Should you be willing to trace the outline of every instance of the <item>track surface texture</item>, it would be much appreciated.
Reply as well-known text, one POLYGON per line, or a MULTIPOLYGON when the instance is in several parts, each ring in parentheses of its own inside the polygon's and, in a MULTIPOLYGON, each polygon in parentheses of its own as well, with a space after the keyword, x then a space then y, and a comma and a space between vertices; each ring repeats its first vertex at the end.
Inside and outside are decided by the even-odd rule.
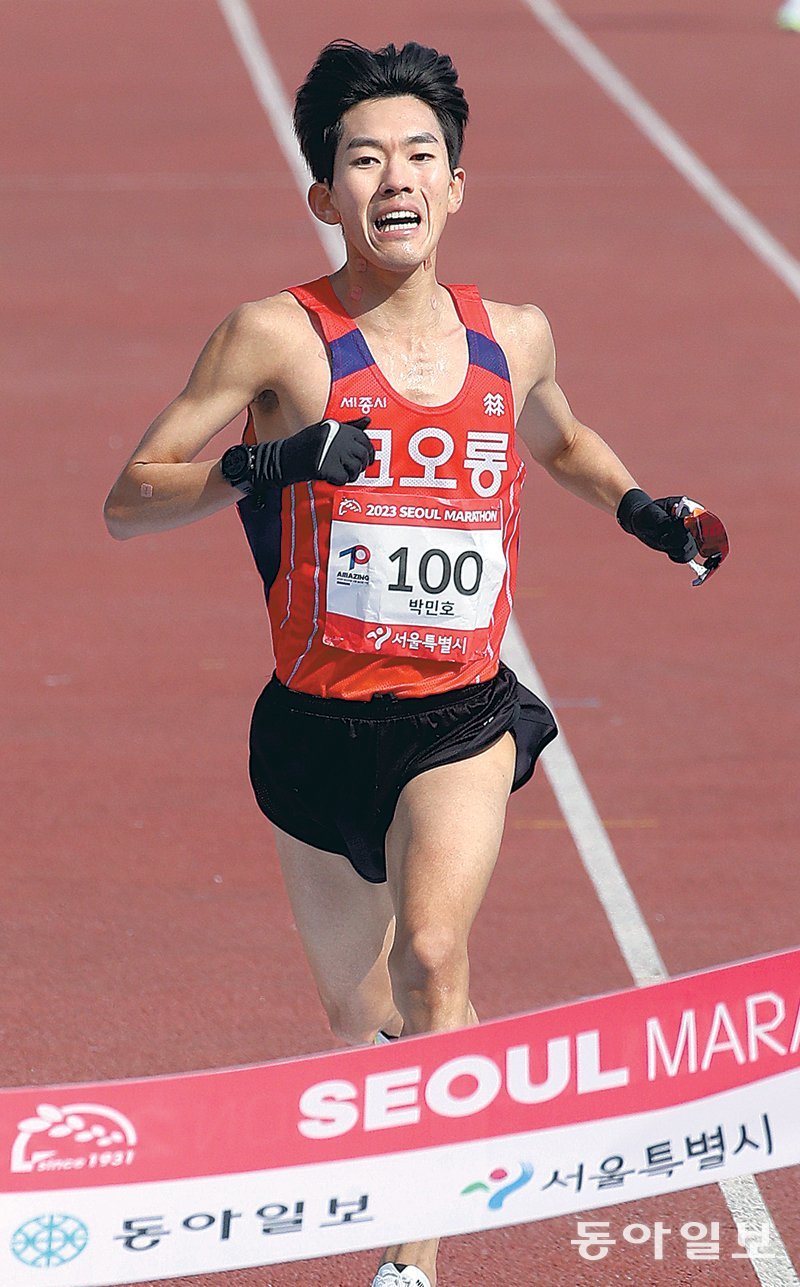
MULTIPOLYGON (((215 0, 2 0, 3 214, 6 607, 3 808, 2 1084, 7 1086, 147 1075, 268 1060, 331 1047, 281 885, 272 840, 245 780, 248 714, 272 667, 261 592, 232 511, 177 532, 115 545, 105 534, 100 509, 108 487, 149 420, 179 389, 207 334, 232 307, 328 270, 328 263, 215 0)), ((250 0, 261 33, 290 94, 325 41, 345 34, 371 46, 413 38, 452 52, 473 108, 465 155, 467 202, 447 232, 439 266, 444 280, 476 280, 487 297, 539 303, 554 326, 561 380, 578 415, 606 436, 652 495, 689 491, 727 519, 733 554, 709 587, 691 590, 688 575, 530 471, 516 616, 667 970, 675 975, 798 943, 797 646, 800 618, 793 571, 800 394, 797 299, 698 196, 519 0, 408 0, 402 7, 310 0, 299 10, 250 0)), ((789 252, 799 257, 797 135, 800 38, 776 30, 769 0, 566 0, 565 11, 789 252)), ((511 803, 503 854, 471 942, 475 1005, 486 1018, 629 986, 628 970, 542 772, 511 803)), ((720 1261, 688 1263, 674 1236, 659 1263, 648 1247, 629 1247, 592 1266, 577 1257, 574 1218, 450 1240, 441 1251, 440 1287, 581 1287, 596 1284, 756 1284, 719 1188, 712 1186, 600 1213, 618 1239, 627 1222, 721 1222, 720 1261)), ((370 1282, 374 1253, 182 1280, 186 1287, 353 1287, 370 1282)), ((789 1254, 800 1265, 797 1173, 778 1172, 758 1182, 789 1254)))

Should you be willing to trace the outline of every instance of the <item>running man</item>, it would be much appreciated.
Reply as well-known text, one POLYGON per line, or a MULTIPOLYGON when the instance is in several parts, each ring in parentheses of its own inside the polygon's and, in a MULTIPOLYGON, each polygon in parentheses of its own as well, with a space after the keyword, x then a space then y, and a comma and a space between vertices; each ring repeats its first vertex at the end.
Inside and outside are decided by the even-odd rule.
MULTIPOLYGON (((515 420, 526 406, 523 439, 531 456, 560 484, 618 520, 624 529, 677 562, 690 561, 698 549, 670 499, 651 501, 602 439, 576 420, 555 379, 554 347, 548 323, 537 307, 484 302, 474 286, 445 286, 437 279, 435 254, 447 221, 462 205, 465 175, 458 163, 469 109, 450 58, 415 43, 373 51, 340 40, 324 48, 296 97, 295 129, 314 178, 307 199, 316 218, 342 230, 345 262, 333 275, 237 308, 208 339, 185 388, 152 424, 108 495, 107 528, 118 540, 183 525, 236 503, 266 592, 277 669, 256 703, 251 730, 251 778, 258 805, 271 821, 293 912, 332 1030, 342 1042, 355 1044, 477 1023, 469 997, 468 938, 498 855, 509 793, 529 780, 539 753, 557 732, 550 712, 498 659, 513 599, 523 465, 515 440, 515 420), (207 443, 246 408, 245 441, 211 462, 194 460, 207 443)), ((436 1287, 435 1240, 387 1248, 372 1287, 436 1287)))

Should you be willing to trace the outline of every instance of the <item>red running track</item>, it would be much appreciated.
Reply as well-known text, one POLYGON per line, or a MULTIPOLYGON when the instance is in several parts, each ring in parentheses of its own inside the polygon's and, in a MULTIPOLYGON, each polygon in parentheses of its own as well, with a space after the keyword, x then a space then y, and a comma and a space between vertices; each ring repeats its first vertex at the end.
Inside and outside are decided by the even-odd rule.
MULTIPOLYGON (((108 486, 148 421, 179 388, 206 334, 237 303, 327 270, 327 263, 214 0, 0 0, 5 141, 3 338, 8 569, 3 863, 2 1084, 12 1085, 131 1076, 267 1060, 330 1045, 279 881, 271 839, 245 782, 245 735, 250 709, 272 666, 258 584, 230 512, 179 532, 115 546, 106 536, 99 511, 108 486)), ((800 402, 796 300, 698 197, 517 0, 409 0, 390 22, 387 7, 310 1, 296 17, 252 0, 262 33, 290 92, 324 41, 345 34, 370 44, 416 38, 452 52, 471 100, 467 205, 452 223, 440 265, 446 279, 477 279, 485 296, 540 303, 554 324, 562 380, 577 413, 608 437, 645 486, 659 494, 689 489, 727 518, 734 554, 709 588, 692 591, 686 575, 627 540, 614 525, 533 474, 528 490, 517 617, 668 971, 674 974, 797 944, 797 597, 790 587, 797 475, 795 444, 800 402)), ((568 0, 566 10, 773 234, 800 255, 795 127, 800 40, 775 30, 766 0, 568 0)), ((512 801, 503 855, 472 940, 474 1000, 486 1018, 627 986, 628 971, 542 774, 512 801)), ((721 1221, 721 1260, 690 1264, 669 1240, 662 1263, 635 1247, 597 1267, 578 1259, 572 1218, 448 1241, 441 1254, 441 1285, 756 1284, 753 1267, 736 1259, 733 1222, 717 1186, 603 1212, 618 1237, 627 1222, 721 1221)), ((189 1287, 342 1287, 369 1282, 373 1254, 187 1280, 189 1287)), ((796 1172, 775 1172, 759 1182, 790 1256, 800 1264, 796 1172)))

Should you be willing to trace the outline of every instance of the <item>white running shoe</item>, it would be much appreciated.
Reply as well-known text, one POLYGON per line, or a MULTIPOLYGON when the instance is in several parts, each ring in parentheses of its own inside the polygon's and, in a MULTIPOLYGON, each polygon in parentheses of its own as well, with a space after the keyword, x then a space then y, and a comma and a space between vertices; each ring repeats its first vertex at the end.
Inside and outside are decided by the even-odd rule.
POLYGON ((777 15, 777 22, 779 26, 786 30, 792 30, 800 32, 800 0, 785 0, 785 3, 781 5, 777 15))
POLYGON ((372 1283, 372 1287, 431 1287, 430 1281, 425 1273, 413 1265, 404 1265, 390 1262, 381 1266, 372 1283))

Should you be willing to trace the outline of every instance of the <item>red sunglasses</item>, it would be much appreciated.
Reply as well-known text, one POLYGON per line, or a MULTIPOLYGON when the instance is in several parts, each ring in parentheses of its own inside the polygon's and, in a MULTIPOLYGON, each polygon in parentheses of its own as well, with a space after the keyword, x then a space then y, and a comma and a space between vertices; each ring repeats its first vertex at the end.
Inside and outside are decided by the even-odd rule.
POLYGON ((690 565, 696 574, 692 584, 696 586, 702 585, 719 567, 729 552, 729 542, 726 530, 722 522, 717 516, 697 502, 684 496, 677 505, 673 507, 673 517, 682 518, 685 526, 693 538, 698 548, 698 556, 690 561, 690 565))

